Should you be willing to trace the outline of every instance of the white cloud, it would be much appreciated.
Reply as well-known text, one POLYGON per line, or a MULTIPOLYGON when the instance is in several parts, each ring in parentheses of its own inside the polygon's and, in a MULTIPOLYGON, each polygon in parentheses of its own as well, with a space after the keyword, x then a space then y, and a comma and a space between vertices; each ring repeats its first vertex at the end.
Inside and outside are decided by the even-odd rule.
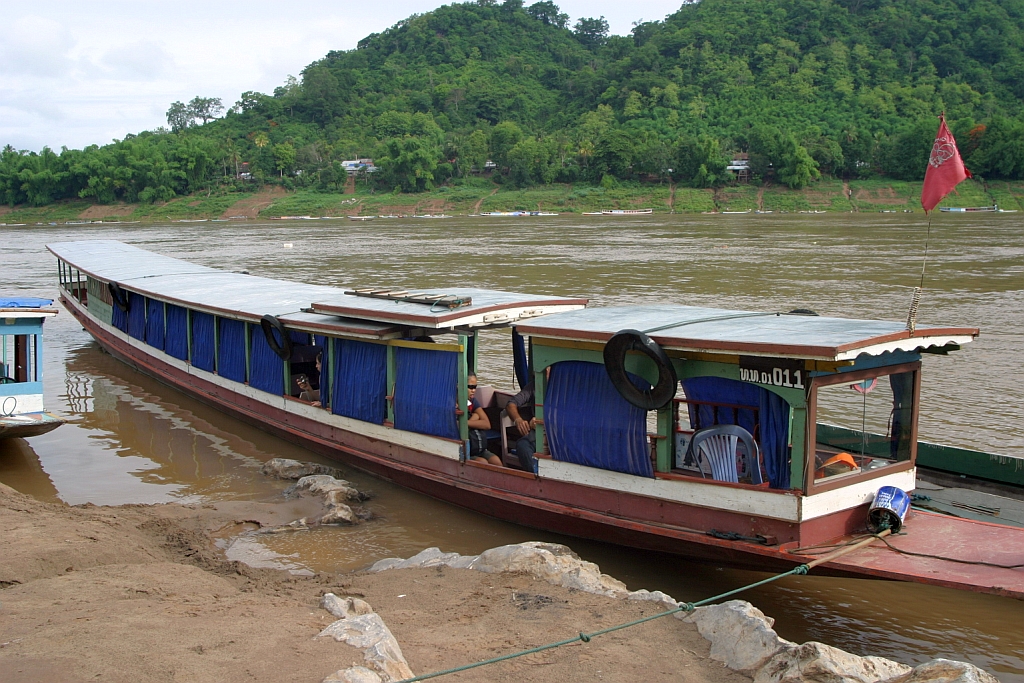
POLYGON ((74 39, 70 31, 57 21, 34 15, 24 15, 13 20, 4 32, 3 39, 0 43, 0 73, 14 75, 25 75, 37 77, 58 77, 66 73, 71 67, 70 52, 74 45, 74 39))
MULTIPOLYGON (((302 0, 284 6, 272 0, 177 1, 173 3, 153 0, 5 0, 3 13, 5 26, 0 45, 0 147, 8 143, 20 149, 83 147, 167 124, 164 115, 171 101, 187 101, 196 96, 220 97, 228 107, 246 90, 272 92, 290 74, 298 76, 306 66, 332 50, 352 50, 364 36, 381 31, 412 14, 428 12, 445 3, 438 0, 396 0, 386 3, 345 0, 302 0)), ((642 4, 606 0, 554 0, 574 23, 580 16, 606 16, 613 33, 626 34, 638 18, 659 18, 678 9, 681 0, 646 0, 642 4)))

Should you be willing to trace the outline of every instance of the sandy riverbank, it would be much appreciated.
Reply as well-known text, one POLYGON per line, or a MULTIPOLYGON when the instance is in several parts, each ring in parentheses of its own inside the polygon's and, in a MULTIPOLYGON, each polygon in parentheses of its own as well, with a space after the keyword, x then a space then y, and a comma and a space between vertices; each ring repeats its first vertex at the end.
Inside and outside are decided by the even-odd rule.
MULTIPOLYGON (((312 513, 317 501, 308 497, 277 503, 228 503, 196 507, 176 505, 101 507, 42 503, 0 484, 0 679, 5 683, 36 681, 319 681, 334 671, 362 663, 362 651, 317 634, 335 618, 318 606, 323 593, 360 597, 370 603, 392 631, 413 671, 419 674, 500 655, 634 619, 664 609, 655 603, 630 601, 573 591, 520 574, 492 574, 441 567, 343 575, 296 576, 225 561, 212 539, 255 524, 278 525, 312 513)), ((583 681, 672 680, 721 683, 748 680, 708 658, 709 646, 693 626, 668 617, 602 638, 440 679, 459 681, 583 681)))

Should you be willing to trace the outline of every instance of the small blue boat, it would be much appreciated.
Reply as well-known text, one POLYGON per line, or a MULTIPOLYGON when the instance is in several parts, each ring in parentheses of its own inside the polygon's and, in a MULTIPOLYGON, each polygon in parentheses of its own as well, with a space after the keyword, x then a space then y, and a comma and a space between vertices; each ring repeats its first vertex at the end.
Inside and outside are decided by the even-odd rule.
POLYGON ((58 310, 52 306, 53 300, 27 297, 0 297, 0 438, 30 437, 49 432, 63 424, 63 420, 44 410, 42 378, 42 331, 44 320, 57 314, 58 310))

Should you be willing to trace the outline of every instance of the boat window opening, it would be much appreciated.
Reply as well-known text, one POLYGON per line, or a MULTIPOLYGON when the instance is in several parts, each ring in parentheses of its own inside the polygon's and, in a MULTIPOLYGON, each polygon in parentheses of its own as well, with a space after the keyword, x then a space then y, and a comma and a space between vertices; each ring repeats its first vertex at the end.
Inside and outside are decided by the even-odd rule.
POLYGON ((87 284, 87 276, 83 277, 82 271, 76 271, 75 290, 75 294, 79 301, 84 305, 88 305, 87 284))
MULTIPOLYGON (((183 361, 188 359, 188 317, 186 308, 167 303, 165 307, 165 326, 164 351, 169 355, 183 361)), ((118 310, 115 305, 113 310, 118 310)))
POLYGON ((394 385, 392 396, 394 428, 452 439, 460 439, 459 421, 454 408, 458 406, 459 376, 458 366, 461 356, 458 352, 394 346, 394 385))
MULTIPOLYGON (((388 350, 387 345, 347 339, 333 339, 330 348, 333 365, 330 386, 330 410, 335 414, 380 425, 387 419, 387 384, 388 350)), ((321 384, 321 398, 326 395, 321 384)))
POLYGON ((130 337, 141 341, 145 341, 146 324, 146 300, 144 296, 133 292, 126 292, 129 305, 128 313, 127 332, 130 337))
POLYGON ((915 371, 892 374, 882 374, 852 382, 816 387, 816 436, 814 470, 814 482, 822 482, 881 469, 911 460, 914 411, 915 371))
MULTIPOLYGON (((555 460, 646 477, 653 477, 654 473, 647 433, 647 412, 627 402, 611 382, 603 364, 584 361, 564 361, 553 364, 544 395, 544 429, 551 457, 555 460)), ((640 389, 650 389, 650 383, 637 375, 628 372, 629 379, 640 389)))
POLYGON ((250 338, 250 374, 249 383, 251 387, 280 396, 290 393, 286 386, 285 370, 288 363, 282 360, 270 346, 260 326, 254 326, 250 338))
POLYGON ((190 357, 191 363, 194 367, 214 373, 216 357, 215 319, 213 315, 198 311, 190 311, 190 338, 191 342, 190 357))
POLYGON ((247 380, 246 371, 246 336, 245 323, 241 321, 222 317, 217 317, 217 355, 216 366, 218 374, 227 379, 242 383, 247 380))
POLYGON ((144 341, 151 347, 164 351, 165 343, 165 315, 163 302, 155 299, 145 298, 146 306, 146 313, 144 341))
POLYGON ((311 337, 308 333, 289 330, 289 336, 292 343, 292 351, 288 361, 289 381, 288 390, 284 393, 298 399, 304 390, 299 384, 299 380, 306 379, 315 390, 319 390, 320 384, 320 375, 316 367, 316 359, 322 349, 313 344, 311 337))
MULTIPOLYGON (((122 332, 127 333, 128 331, 128 312, 124 310, 118 305, 114 303, 111 310, 111 325, 122 332)), ((127 299, 129 294, 125 291, 124 295, 127 299)), ((129 306, 130 304, 130 297, 129 299, 129 306)))
POLYGON ((27 383, 40 381, 40 370, 38 361, 39 347, 39 335, 33 334, 11 334, 9 335, 0 335, 0 382, 7 383, 27 383))
MULTIPOLYGON (((792 411, 788 402, 777 394, 755 384, 724 378, 707 376, 682 379, 682 395, 674 399, 674 472, 705 478, 710 470, 709 464, 687 459, 689 445, 694 433, 717 425, 737 425, 750 433, 760 454, 761 479, 768 482, 771 489, 790 489, 790 462, 792 449, 789 436, 792 411)), ((737 468, 745 460, 742 443, 737 443, 737 468)), ((740 481, 754 481, 749 472, 738 472, 740 481)))

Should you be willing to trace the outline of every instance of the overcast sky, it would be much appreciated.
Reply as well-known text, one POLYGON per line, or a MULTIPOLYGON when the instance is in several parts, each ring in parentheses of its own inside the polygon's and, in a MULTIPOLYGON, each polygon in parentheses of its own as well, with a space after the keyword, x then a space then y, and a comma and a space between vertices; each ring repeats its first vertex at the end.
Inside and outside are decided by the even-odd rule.
MULTIPOLYGON (((424 13, 448 3, 441 0, 337 1, 305 0, 286 2, 221 0, 161 2, 146 0, 3 0, 3 22, 6 28, 0 41, 0 144, 37 151, 44 146, 79 148, 92 144, 105 144, 133 133, 166 125, 165 113, 171 101, 187 101, 197 95, 221 98, 228 107, 246 90, 269 92, 330 50, 352 50, 363 36, 383 30, 414 13, 424 13)), ((683 0, 646 0, 637 3, 618 0, 555 0, 574 24, 579 17, 605 16, 613 34, 627 34, 636 20, 660 20, 678 9, 683 0)))

